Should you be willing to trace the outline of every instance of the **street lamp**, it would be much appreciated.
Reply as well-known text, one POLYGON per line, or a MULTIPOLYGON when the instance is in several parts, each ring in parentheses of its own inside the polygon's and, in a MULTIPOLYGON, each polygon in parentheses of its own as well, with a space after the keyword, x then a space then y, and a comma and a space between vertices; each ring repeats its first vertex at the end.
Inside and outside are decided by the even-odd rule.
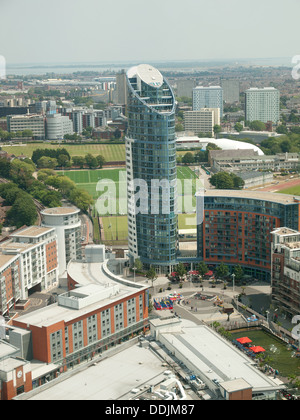
POLYGON ((235 275, 233 272, 232 276, 233 280, 233 293, 235 290, 235 275))

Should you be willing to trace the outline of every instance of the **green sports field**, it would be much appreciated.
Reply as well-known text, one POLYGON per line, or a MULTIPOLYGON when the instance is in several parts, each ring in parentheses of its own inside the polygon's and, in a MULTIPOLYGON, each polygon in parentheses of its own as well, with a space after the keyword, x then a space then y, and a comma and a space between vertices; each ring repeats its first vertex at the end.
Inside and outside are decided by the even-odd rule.
MULTIPOLYGON (((97 169, 95 170, 69 170, 60 172, 67 176, 76 183, 78 187, 87 191, 95 199, 95 207, 94 214, 100 216, 102 227, 102 240, 106 243, 118 241, 126 241, 128 233, 127 224, 127 216, 121 214, 126 212, 119 208, 120 193, 125 194, 125 205, 126 203, 126 169, 97 169), (112 207, 112 210, 106 209, 109 203, 117 208, 112 207)), ((177 178, 182 181, 187 180, 193 180, 192 191, 188 195, 191 200, 195 207, 195 199, 193 195, 196 189, 195 184, 197 177, 193 171, 188 167, 177 167, 177 178)), ((195 229, 196 226, 195 213, 193 214, 178 214, 178 221, 179 229, 195 229)), ((94 237, 97 241, 100 236, 96 228, 94 237)), ((186 185, 182 184, 183 189, 182 194, 179 194, 179 201, 183 195, 185 186, 186 185)))
POLYGON ((294 195, 300 196, 300 185, 298 185, 296 186, 282 190, 279 190, 278 193, 280 193, 294 195))
POLYGON ((6 146, 7 145, 2 146, 2 150, 6 151, 17 156, 23 155, 31 158, 34 150, 39 149, 57 149, 60 147, 65 148, 71 156, 84 156, 90 152, 93 156, 102 155, 107 162, 118 161, 125 161, 125 144, 80 144, 76 145, 60 144, 62 145, 48 143, 42 142, 44 143, 31 143, 26 145, 6 146))

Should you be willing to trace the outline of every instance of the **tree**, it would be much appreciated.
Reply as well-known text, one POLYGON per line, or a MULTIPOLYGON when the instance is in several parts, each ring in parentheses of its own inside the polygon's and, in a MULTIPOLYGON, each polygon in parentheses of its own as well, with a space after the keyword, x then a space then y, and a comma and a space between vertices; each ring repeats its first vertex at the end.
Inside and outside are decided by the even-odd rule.
POLYGON ((146 277, 152 282, 152 286, 153 288, 153 284, 154 280, 158 277, 157 276, 156 272, 153 266, 150 266, 150 268, 146 273, 146 277))
POLYGON ((191 164, 195 161, 193 153, 189 152, 188 152, 186 153, 185 154, 182 159, 182 163, 187 164, 191 164))
POLYGON ((266 125, 262 121, 256 120, 249 123, 249 128, 254 131, 262 131, 266 130, 266 125))
POLYGON ((48 157, 46 156, 42 156, 44 157, 39 158, 37 162, 37 167, 40 168, 45 168, 54 169, 57 165, 58 167, 58 163, 57 159, 48 157))
POLYGON ((7 217, 10 223, 18 228, 24 225, 31 226, 36 222, 37 216, 37 210, 32 198, 27 194, 21 197, 16 199, 12 207, 7 214, 7 217))
POLYGON ((217 268, 216 273, 219 278, 223 279, 228 276, 229 272, 229 270, 228 266, 227 266, 223 263, 221 263, 217 268))
POLYGON ((213 175, 210 179, 210 183, 218 189, 240 189, 244 186, 245 182, 244 183, 243 179, 232 173, 223 172, 219 172, 219 173, 213 175))
POLYGON ((101 169, 106 161, 104 157, 102 155, 98 155, 97 157, 96 155, 96 159, 99 167, 101 169))
POLYGON ((220 133, 222 128, 221 127, 220 125, 216 124, 215 124, 213 128, 214 133, 215 135, 220 133))
POLYGON ((243 125, 241 123, 237 122, 234 126, 234 127, 236 131, 241 132, 243 129, 243 125))
POLYGON ((180 132, 184 131, 184 127, 181 123, 177 123, 175 126, 175 130, 176 132, 180 132))
POLYGON ((286 125, 282 124, 280 125, 276 128, 276 133, 281 134, 288 134, 288 129, 286 125))
POLYGON ((66 167, 70 166, 70 158, 65 154, 59 154, 57 158, 58 166, 61 167, 66 167))
POLYGON ((33 137, 33 133, 32 130, 26 129, 24 130, 23 130, 21 134, 23 138, 24 137, 28 137, 31 138, 33 137))
POLYGON ((72 157, 72 161, 74 165, 74 166, 78 166, 82 169, 84 167, 85 163, 85 158, 82 156, 74 156, 72 157))
POLYGON ((183 263, 180 262, 176 267, 176 272, 180 279, 181 282, 184 278, 186 274, 186 269, 183 263))
POLYGON ((232 178, 229 173, 224 172, 220 172, 218 173, 213 175, 210 179, 210 183, 218 189, 233 189, 234 187, 234 183, 232 178))
POLYGON ((87 165, 90 169, 92 168, 96 168, 98 166, 98 162, 96 158, 97 157, 95 157, 90 153, 89 153, 85 156, 85 160, 87 165))
POLYGON ((137 258, 136 260, 135 258, 134 265, 134 266, 138 272, 141 272, 143 269, 143 264, 139 258, 137 258))
POLYGON ((237 280, 241 280, 244 275, 244 272, 241 266, 240 265, 236 265, 238 266, 235 266, 234 271, 235 276, 237 280))
POLYGON ((69 192, 68 195, 68 199, 75 205, 80 209, 85 212, 86 212, 93 203, 94 201, 90 194, 87 191, 76 188, 72 188, 69 192))
POLYGON ((206 264, 202 261, 197 265, 197 271, 200 273, 198 274, 202 276, 204 275, 208 272, 208 268, 206 264))

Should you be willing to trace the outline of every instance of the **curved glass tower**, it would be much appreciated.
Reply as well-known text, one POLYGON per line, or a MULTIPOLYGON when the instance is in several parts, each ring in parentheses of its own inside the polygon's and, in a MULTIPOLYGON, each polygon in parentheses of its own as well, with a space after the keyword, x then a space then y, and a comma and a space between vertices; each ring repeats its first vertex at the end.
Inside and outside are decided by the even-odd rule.
POLYGON ((140 258, 146 267, 154 266, 158 272, 169 272, 176 263, 177 245, 177 226, 176 151, 175 128, 175 99, 172 89, 158 70, 149 65, 142 64, 131 68, 127 73, 128 97, 127 109, 128 113, 128 128, 126 142, 127 185, 128 217, 128 238, 129 252, 131 259, 140 258))

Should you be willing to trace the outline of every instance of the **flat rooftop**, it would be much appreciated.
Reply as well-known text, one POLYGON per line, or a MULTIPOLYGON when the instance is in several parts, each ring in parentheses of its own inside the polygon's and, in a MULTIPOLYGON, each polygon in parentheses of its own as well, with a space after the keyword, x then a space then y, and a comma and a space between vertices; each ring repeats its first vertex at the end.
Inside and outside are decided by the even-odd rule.
POLYGON ((53 230, 54 232, 54 228, 41 227, 37 226, 32 226, 27 228, 26 228, 19 231, 9 236, 14 237, 28 237, 35 238, 43 235, 53 230))
POLYGON ((41 213, 47 215, 66 215, 75 214, 80 212, 80 210, 76 208, 66 207, 57 207, 55 208, 50 208, 42 210, 41 213))
POLYGON ((78 282, 79 287, 68 293, 59 296, 59 302, 21 316, 16 321, 39 327, 48 327, 63 320, 67 323, 84 316, 89 313, 95 311, 119 301, 121 299, 128 298, 133 295, 147 289, 149 287, 136 283, 130 282, 116 276, 108 270, 105 263, 96 263, 74 262, 68 265, 68 273, 72 279, 78 282), (73 307, 71 307, 73 299, 74 303, 73 307))
MULTIPOLYGON (((227 190, 209 189, 205 189, 204 193, 204 197, 218 197, 252 199, 266 201, 283 204, 295 204, 296 202, 300 202, 300 196, 299 196, 262 191, 242 190, 227 190)), ((199 192, 201 193, 196 193, 196 196, 203 196, 203 193, 199 192)))
POLYGON ((182 333, 161 333, 160 335, 164 341, 168 342, 168 345, 174 348, 187 359, 195 368, 195 372, 199 372, 210 380, 217 379, 220 383, 242 378, 255 390, 269 390, 281 388, 282 383, 265 375, 254 366, 254 362, 231 344, 205 325, 200 325, 195 327, 182 327, 182 333))
POLYGON ((275 233, 281 235, 294 235, 296 234, 300 235, 300 232, 296 231, 296 230, 285 227, 281 227, 281 228, 276 229, 270 233, 275 233))
POLYGON ((16 259, 16 255, 12 255, 4 254, 1 253, 1 248, 0 251, 0 270, 15 259, 16 259))
MULTIPOLYGON (((133 389, 139 389, 149 387, 160 382, 167 378, 164 374, 167 368, 162 365, 162 361, 154 354, 149 349, 140 347, 136 344, 118 353, 98 362, 84 370, 74 374, 69 378, 57 383, 33 396, 28 398, 28 400, 128 400, 136 395, 130 392, 133 389)), ((102 357, 105 358, 105 352, 102 357)))

